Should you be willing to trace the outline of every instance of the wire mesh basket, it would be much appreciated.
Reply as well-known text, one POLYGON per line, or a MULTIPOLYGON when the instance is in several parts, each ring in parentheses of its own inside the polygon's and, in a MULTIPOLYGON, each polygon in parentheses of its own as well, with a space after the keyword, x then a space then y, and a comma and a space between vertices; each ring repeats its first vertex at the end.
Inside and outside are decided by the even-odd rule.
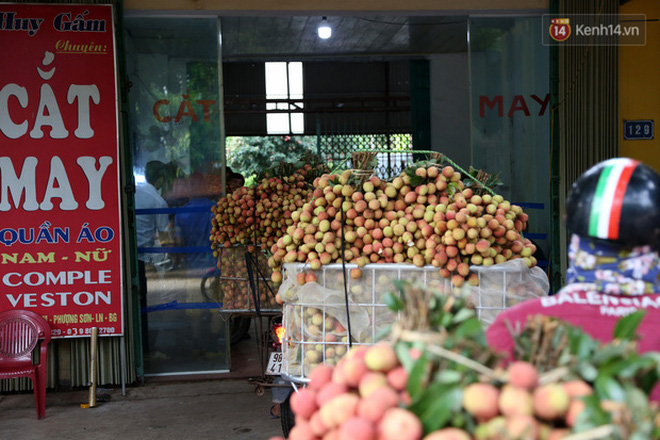
POLYGON ((275 300, 276 287, 267 275, 271 272, 267 265, 267 257, 262 251, 256 251, 250 254, 250 259, 246 258, 247 246, 236 246, 232 247, 219 247, 218 252, 216 281, 217 301, 222 303, 222 310, 243 311, 253 311, 257 309, 270 310, 280 310, 281 306, 275 300))
MULTIPOLYGON (((284 300, 283 320, 286 331, 283 343, 283 370, 286 377, 293 381, 304 382, 312 368, 321 363, 335 365, 351 345, 369 345, 386 335, 388 328, 398 317, 387 306, 384 299, 388 293, 395 292, 394 280, 404 280, 419 283, 447 294, 454 292, 456 288, 432 266, 418 267, 411 264, 369 264, 362 268, 362 276, 356 279, 350 276, 351 269, 357 268, 356 264, 346 264, 346 277, 341 264, 324 265, 321 269, 312 272, 307 265, 293 263, 285 265, 285 278, 279 290, 280 297, 284 300), (345 282, 349 300, 347 306, 344 291, 345 282), (302 283, 302 277, 298 274, 304 274, 305 281, 317 281, 302 283)), ((513 260, 507 263, 486 267, 473 267, 480 280, 479 286, 465 286, 461 291, 468 295, 483 326, 489 325, 500 312, 526 299, 546 295, 550 289, 546 273, 537 268, 529 269, 522 260, 513 260)))

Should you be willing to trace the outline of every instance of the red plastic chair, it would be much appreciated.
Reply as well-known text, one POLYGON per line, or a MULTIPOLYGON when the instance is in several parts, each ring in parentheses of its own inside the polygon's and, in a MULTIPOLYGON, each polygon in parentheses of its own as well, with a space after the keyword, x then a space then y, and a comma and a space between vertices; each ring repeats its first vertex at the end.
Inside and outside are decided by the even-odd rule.
POLYGON ((0 312, 0 379, 4 379, 16 377, 28 377, 32 380, 38 419, 45 417, 47 354, 47 347, 51 337, 50 326, 41 316, 31 311, 14 309, 8 311, 0 312), (33 364, 32 352, 41 340, 39 364, 33 364))

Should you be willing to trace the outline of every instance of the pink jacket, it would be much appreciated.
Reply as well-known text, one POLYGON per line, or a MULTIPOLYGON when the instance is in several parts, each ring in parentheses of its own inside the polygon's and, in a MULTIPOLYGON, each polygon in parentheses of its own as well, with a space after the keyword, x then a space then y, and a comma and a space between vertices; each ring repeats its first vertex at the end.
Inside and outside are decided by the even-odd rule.
MULTIPOLYGON (((512 328, 522 328, 529 316, 541 314, 556 317, 582 329, 596 339, 607 343, 612 339, 614 328, 620 318, 641 309, 648 311, 638 329, 640 337, 639 352, 660 351, 660 295, 624 296, 605 295, 593 291, 573 290, 569 286, 556 295, 525 301, 499 314, 496 319, 487 330, 486 335, 489 345, 497 350, 505 352, 512 361, 514 343, 505 322, 509 322, 512 328)), ((652 400, 660 401, 660 389, 656 386, 652 400)))

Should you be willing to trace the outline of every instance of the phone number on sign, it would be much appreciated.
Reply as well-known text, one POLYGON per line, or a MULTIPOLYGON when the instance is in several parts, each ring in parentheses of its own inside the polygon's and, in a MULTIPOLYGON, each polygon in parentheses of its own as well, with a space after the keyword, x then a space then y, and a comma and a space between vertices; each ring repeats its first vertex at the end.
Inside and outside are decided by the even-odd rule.
MULTIPOLYGON (((87 336, 91 335, 91 328, 70 328, 65 330, 61 329, 52 329, 51 336, 87 336)), ((99 335, 110 334, 119 334, 120 332, 114 327, 99 327, 98 330, 99 335)))

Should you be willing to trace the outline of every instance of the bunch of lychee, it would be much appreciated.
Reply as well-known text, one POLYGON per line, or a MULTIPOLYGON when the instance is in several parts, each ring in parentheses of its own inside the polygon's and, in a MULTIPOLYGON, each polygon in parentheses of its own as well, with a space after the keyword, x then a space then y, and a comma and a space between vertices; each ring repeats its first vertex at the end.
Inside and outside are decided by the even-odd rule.
POLYGON ((307 263, 315 270, 326 264, 345 261, 359 266, 350 270, 350 276, 358 279, 361 275, 361 267, 369 263, 411 263, 419 267, 433 265, 458 288, 467 281, 473 285, 478 284, 478 276, 469 269, 471 265, 491 265, 522 257, 530 268, 535 265, 535 246, 521 235, 529 218, 520 207, 504 200, 500 195, 478 194, 463 185, 461 174, 448 165, 443 168, 431 166, 417 168, 415 181, 405 172, 388 183, 374 176, 365 182, 351 183, 351 170, 338 175, 324 175, 314 180, 313 198, 298 210, 290 212, 292 223, 270 249, 272 255, 268 264, 273 270, 272 280, 282 280, 282 263, 307 263))
MULTIPOLYGON (((222 294, 221 300, 223 309, 228 310, 241 310, 254 309, 255 305, 248 280, 248 273, 244 247, 229 247, 227 248, 220 248, 217 257, 217 266, 221 271, 219 283, 219 288, 222 294)), ((263 309, 278 309, 280 306, 275 296, 272 295, 267 287, 260 285, 259 294, 259 306, 263 309)), ((266 257, 261 253, 254 252, 254 260, 258 266, 261 273, 265 273, 267 269, 266 257)), ((259 283, 271 283, 270 279, 260 279, 259 283)))
MULTIPOLYGON (((342 316, 346 313, 343 301, 327 307, 318 308, 308 303, 306 299, 300 297, 299 288, 308 283, 317 283, 330 290, 341 291, 343 287, 342 266, 317 271, 303 270, 297 273, 295 268, 287 271, 287 277, 295 278, 295 282, 286 281, 276 295, 276 299, 279 304, 286 304, 284 312, 291 322, 291 326, 287 326, 287 339, 294 344, 302 344, 301 334, 296 327, 307 328, 304 343, 317 342, 325 345, 325 350, 320 346, 308 346, 306 351, 314 350, 324 355, 324 361, 334 365, 339 356, 344 354, 342 344, 346 344, 348 337, 347 332, 333 313, 339 308, 342 316), (305 317, 301 324, 299 317, 305 317), (309 315, 316 316, 312 321, 309 315), (316 324, 325 322, 325 326, 316 324)), ((366 313, 370 328, 352 329, 353 342, 366 343, 373 343, 377 335, 382 332, 395 321, 397 315, 385 304, 385 296, 395 290, 394 282, 397 274, 402 278, 414 277, 413 271, 400 270, 395 273, 387 271, 384 265, 368 271, 360 280, 351 281, 349 289, 349 299, 361 313, 366 313)), ((434 277, 444 281, 436 271, 429 269, 427 277, 428 285, 433 285, 434 277)), ((309 358, 315 358, 314 354, 309 354, 309 358)), ((295 345, 286 347, 296 349, 295 345)), ((293 360, 289 365, 297 363, 293 360)), ((304 371, 309 371, 308 365, 304 371)))
MULTIPOLYGON (((324 363, 311 371, 308 386, 292 394, 290 403, 295 416, 295 426, 289 434, 289 440, 524 440, 558 440, 570 435, 578 417, 587 407, 582 398, 593 394, 592 386, 579 379, 558 383, 540 384, 538 371, 532 364, 522 361, 513 362, 507 370, 508 380, 504 385, 481 382, 468 384, 462 392, 462 410, 475 419, 469 432, 462 428, 447 426, 424 435, 422 423, 416 415, 404 408, 412 402, 407 391, 408 373, 400 364, 391 345, 382 342, 375 345, 354 347, 333 367, 324 363)), ((608 402, 601 402, 601 407, 608 412, 608 402)), ((274 436, 271 440, 282 439, 274 436)))
POLYGON ((353 347, 339 362, 335 367, 328 365, 320 365, 310 372, 309 385, 292 394, 290 403, 295 416, 295 425, 289 435, 289 440, 377 440, 418 440, 422 438, 423 430, 420 419, 402 406, 411 403, 406 388, 409 373, 400 365, 391 344, 379 343, 368 347, 364 346, 353 347))
POLYGON ((305 307, 303 312, 305 321, 302 326, 306 342, 317 342, 317 344, 305 344, 306 350, 304 356, 306 364, 306 372, 310 370, 323 362, 329 365, 335 365, 338 361, 346 352, 348 345, 348 336, 346 328, 333 316, 319 308, 311 307, 305 307))
MULTIPOLYGON (((473 434, 477 440, 502 440, 507 439, 530 440, 558 440, 570 434, 578 416, 585 408, 585 403, 581 398, 592 394, 593 390, 589 384, 579 379, 560 383, 539 384, 539 375, 537 370, 532 364, 522 361, 515 361, 507 369, 508 382, 501 387, 494 384, 478 382, 467 385, 463 391, 462 404, 465 411, 472 415, 478 424, 473 434)), ((468 440, 472 438, 466 431, 450 438, 468 440)), ((448 437, 431 437, 435 440, 448 437)), ((455 433, 461 431, 453 428, 455 433)))
POLYGON ((306 182, 307 174, 312 171, 309 165, 306 165, 289 176, 264 178, 254 187, 241 187, 224 197, 220 198, 212 209, 214 214, 210 235, 211 247, 215 249, 221 246, 228 247, 237 244, 245 244, 250 243, 259 245, 266 249, 272 247, 279 237, 285 235, 287 227, 293 224, 291 213, 301 208, 309 199, 311 193, 306 182))
POLYGON ((217 257, 217 267, 221 269, 220 288, 222 292, 222 307, 227 310, 248 309, 248 283, 247 278, 248 274, 244 256, 241 248, 231 247, 219 249, 217 257))

